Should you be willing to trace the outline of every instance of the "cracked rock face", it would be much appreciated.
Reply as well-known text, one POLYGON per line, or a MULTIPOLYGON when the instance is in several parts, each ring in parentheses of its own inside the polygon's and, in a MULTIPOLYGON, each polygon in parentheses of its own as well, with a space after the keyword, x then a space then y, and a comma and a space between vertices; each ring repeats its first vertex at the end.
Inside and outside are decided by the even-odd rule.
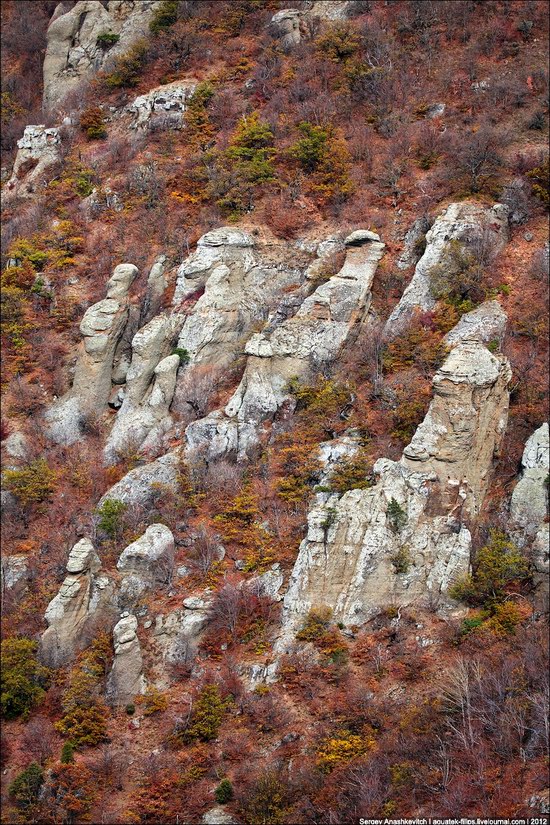
POLYGON ((175 545, 173 535, 169 528, 161 524, 155 524, 148 527, 142 536, 124 549, 117 563, 117 569, 121 572, 131 576, 131 582, 122 581, 121 589, 127 600, 131 601, 131 587, 138 590, 137 597, 141 596, 146 589, 150 589, 155 582, 163 582, 173 565, 175 545))
POLYGON ((246 343, 245 352, 248 356, 245 372, 239 386, 221 416, 220 411, 189 425, 186 432, 187 443, 194 448, 206 443, 209 457, 215 458, 230 450, 236 450, 239 458, 245 458, 248 451, 258 443, 258 425, 272 418, 290 396, 287 389, 289 380, 296 377, 305 380, 310 377, 312 370, 332 361, 349 338, 357 324, 361 323, 369 308, 372 282, 384 248, 377 235, 360 229, 346 239, 346 257, 342 269, 307 297, 293 316, 274 327, 270 323, 264 332, 253 334, 246 343))
POLYGON ((399 333, 407 324, 415 310, 428 311, 434 308, 436 302, 430 290, 430 270, 442 260, 451 240, 458 240, 468 248, 483 239, 484 244, 488 244, 493 252, 497 253, 506 244, 508 237, 508 210, 503 204, 496 204, 490 209, 475 203, 464 202, 452 204, 439 216, 426 234, 426 249, 417 264, 411 281, 405 290, 399 303, 390 315, 385 328, 385 334, 390 337, 399 333))
POLYGON ((69 555, 66 568, 67 574, 58 593, 46 608, 45 617, 48 627, 41 637, 40 646, 41 656, 48 666, 59 667, 72 658, 85 638, 87 629, 92 627, 96 622, 109 623, 114 607, 114 585, 107 577, 98 575, 101 563, 90 540, 84 537, 74 546, 69 555))
POLYGON ((522 474, 512 494, 510 510, 511 518, 527 537, 533 537, 546 517, 548 505, 548 487, 546 481, 549 471, 549 430, 548 423, 544 423, 541 427, 534 432, 526 443, 522 459, 522 474))
POLYGON ((136 617, 132 615, 124 615, 113 628, 113 638, 115 655, 112 668, 107 679, 106 692, 107 699, 113 704, 126 704, 132 701, 136 695, 144 693, 145 689, 145 681, 142 670, 143 664, 140 644, 137 634, 138 622, 136 617))
POLYGON ((82 81, 89 80, 100 70, 108 68, 114 58, 126 52, 131 45, 148 33, 148 28, 154 9, 160 4, 154 0, 110 0, 106 7, 97 0, 79 0, 72 9, 67 10, 63 3, 59 4, 52 17, 47 33, 47 44, 43 67, 44 83, 44 93, 43 100, 45 108, 50 110, 61 103, 68 93, 76 89, 82 81), (103 34, 118 34, 119 40, 111 47, 102 46, 98 39, 103 34))
POLYGON ((53 175, 53 171, 61 159, 60 151, 61 136, 58 128, 46 128, 43 124, 26 126, 22 137, 17 143, 18 149, 11 177, 6 184, 4 191, 6 198, 28 198, 33 197, 37 190, 44 186, 53 175))
POLYGON ((281 10, 274 14, 271 20, 271 28, 276 33, 282 47, 285 51, 289 51, 295 46, 299 44, 301 40, 300 22, 301 18, 301 12, 293 8, 281 10))
POLYGON ((187 81, 175 81, 156 88, 137 98, 124 110, 133 116, 132 128, 137 129, 149 128, 158 123, 173 128, 180 128, 183 124, 183 115, 187 107, 187 103, 194 93, 197 84, 187 81))
POLYGON ((476 340, 487 343, 494 341, 500 345, 503 341, 507 323, 507 317, 498 302, 493 300, 484 303, 472 311, 463 315, 455 327, 449 331, 443 340, 448 346, 454 346, 461 341, 476 340))
POLYGON ((52 406, 45 414, 48 435, 57 443, 72 444, 81 437, 81 421, 88 418, 94 419, 106 408, 112 388, 113 363, 118 344, 123 335, 129 316, 128 290, 138 271, 136 267, 130 264, 118 265, 107 284, 107 297, 88 308, 80 324, 80 331, 83 337, 79 350, 72 387, 66 395, 52 406))
POLYGON ((281 650, 311 607, 330 606, 336 618, 349 625, 361 624, 391 603, 404 605, 427 599, 449 605, 446 593, 455 578, 469 570, 471 536, 463 520, 479 511, 486 490, 494 452, 498 448, 506 422, 510 368, 504 357, 495 357, 478 342, 457 345, 434 378, 434 397, 425 419, 399 462, 381 459, 373 466, 378 481, 371 489, 347 491, 343 496, 320 494, 308 517, 308 533, 301 545, 285 599, 281 650))

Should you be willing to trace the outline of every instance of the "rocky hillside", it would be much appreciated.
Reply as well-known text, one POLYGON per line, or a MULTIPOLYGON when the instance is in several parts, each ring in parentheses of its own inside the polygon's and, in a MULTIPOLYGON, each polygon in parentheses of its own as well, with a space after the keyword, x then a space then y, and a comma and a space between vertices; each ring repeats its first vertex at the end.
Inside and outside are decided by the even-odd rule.
POLYGON ((302 0, 290 8, 278 0, 35 0, 2 2, 2 659, 2 821, 8 823, 350 823, 365 817, 539 817, 548 813, 548 285, 547 4, 538 0, 302 0))

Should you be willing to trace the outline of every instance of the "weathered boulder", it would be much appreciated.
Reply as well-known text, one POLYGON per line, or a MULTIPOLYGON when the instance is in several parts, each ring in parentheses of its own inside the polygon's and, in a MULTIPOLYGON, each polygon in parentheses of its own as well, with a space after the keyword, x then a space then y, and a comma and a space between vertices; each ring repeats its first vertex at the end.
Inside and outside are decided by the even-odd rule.
POLYGON ((235 451, 241 459, 257 445, 259 424, 272 418, 289 397, 288 384, 291 378, 308 379, 313 372, 334 359, 368 311, 371 297, 370 289, 384 246, 374 233, 362 230, 354 233, 346 239, 346 258, 341 270, 319 286, 306 298, 293 316, 276 325, 269 323, 263 332, 252 334, 245 346, 245 352, 248 356, 245 372, 239 386, 225 408, 223 417, 218 412, 189 425, 186 432, 188 446, 195 447, 207 436, 209 440, 207 447, 209 458, 221 456, 220 449, 235 451))
POLYGON ((316 0, 308 11, 308 16, 317 17, 331 21, 341 21, 347 19, 350 11, 353 6, 353 0, 316 0))
POLYGON ((112 389, 112 376, 115 353, 128 321, 129 311, 127 292, 138 270, 135 266, 128 264, 118 265, 107 284, 107 297, 88 308, 80 324, 83 341, 79 348, 72 387, 66 395, 52 406, 45 414, 48 436, 59 443, 72 444, 80 438, 82 421, 95 419, 106 408, 112 389))
POLYGON ((278 11, 271 19, 270 28, 277 36, 283 49, 288 52, 295 46, 299 44, 301 40, 300 22, 301 18, 301 12, 296 9, 291 8, 278 11))
POLYGON ((30 125, 25 128, 22 138, 17 143, 18 149, 11 177, 7 182, 4 189, 4 196, 8 199, 17 197, 22 198, 32 198, 36 192, 47 184, 61 159, 60 152, 61 137, 59 128, 47 128, 43 125, 30 125))
POLYGON ((40 646, 41 657, 50 666, 59 667, 73 657, 86 637, 86 631, 100 623, 105 624, 110 621, 114 610, 114 584, 108 577, 97 575, 101 565, 100 561, 90 540, 84 537, 74 546, 69 555, 66 568, 68 574, 65 578, 58 593, 46 608, 45 617, 48 627, 41 637, 40 646))
POLYGON ((183 125, 183 116, 187 107, 187 103, 194 93, 197 83, 189 81, 178 80, 155 88, 145 94, 138 97, 123 110, 133 116, 132 128, 136 129, 153 128, 159 126, 178 129, 183 125))
POLYGON ((137 634, 138 622, 136 616, 124 614, 113 629, 114 650, 115 654, 112 668, 107 678, 106 697, 111 704, 126 704, 132 701, 136 695, 145 693, 145 679, 143 675, 143 663, 140 644, 137 634))
POLYGON ((28 558, 22 554, 15 554, 9 556, 3 555, 0 559, 0 585, 2 596, 9 594, 15 597, 20 597, 27 589, 29 577, 29 565, 28 558))
POLYGON ((101 498, 98 504, 98 508, 108 499, 119 500, 128 505, 147 505, 151 500, 159 486, 176 492, 179 484, 179 466, 181 459, 180 450, 175 450, 145 465, 139 466, 130 471, 118 482, 109 489, 101 498))
POLYGON ((122 572, 136 573, 154 580, 159 578, 163 581, 167 565, 173 564, 174 551, 175 547, 173 535, 169 528, 161 524, 153 524, 148 527, 143 535, 124 549, 117 563, 117 569, 122 572))
POLYGON ((506 331, 507 317, 497 300, 493 300, 484 303, 475 309, 463 315, 456 326, 446 334, 443 340, 448 346, 454 346, 461 341, 476 340, 486 343, 495 342, 501 345, 506 331))
POLYGON ((415 309, 426 311, 433 309, 436 302, 430 287, 430 270, 442 261, 451 241, 458 240, 469 250, 482 241, 495 254, 506 244, 508 237, 508 208, 501 204, 496 204, 490 209, 476 203, 466 201, 449 205, 445 211, 437 217, 431 228, 426 234, 426 248, 416 267, 411 281, 405 290, 398 304, 390 315, 385 328, 385 334, 391 337, 404 328, 412 316, 415 309))
POLYGON ((49 110, 62 103, 68 93, 77 89, 82 82, 93 78, 99 70, 107 68, 115 58, 126 52, 131 45, 148 33, 148 28, 154 9, 160 4, 155 0, 111 0, 106 7, 98 0, 79 0, 71 10, 60 4, 52 17, 47 33, 47 43, 43 66, 44 84, 44 107, 49 110), (118 35, 118 41, 111 47, 100 37, 106 34, 118 35))
POLYGON ((507 385, 512 371, 503 356, 495 357, 479 343, 458 344, 434 378, 434 397, 424 421, 398 463, 382 458, 373 467, 378 480, 372 488, 347 491, 343 496, 320 493, 308 517, 308 533, 300 548, 284 603, 284 630, 278 649, 283 649, 309 609, 326 605, 332 609, 336 618, 349 625, 359 625, 391 603, 404 605, 429 599, 450 606, 447 591, 454 578, 469 571, 471 537, 464 520, 479 512, 488 483, 494 453, 498 448, 505 428, 508 403, 507 385))

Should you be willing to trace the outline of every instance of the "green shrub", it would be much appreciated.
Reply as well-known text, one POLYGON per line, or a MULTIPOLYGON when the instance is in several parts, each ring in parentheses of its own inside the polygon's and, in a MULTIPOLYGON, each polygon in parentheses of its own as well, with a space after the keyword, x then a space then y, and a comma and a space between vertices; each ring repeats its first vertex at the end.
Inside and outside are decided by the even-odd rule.
POLYGON ((66 741, 63 745, 60 758, 60 762, 63 764, 68 764, 74 762, 74 746, 70 741, 66 741))
POLYGON ((40 790, 44 782, 44 774, 42 769, 37 762, 32 762, 29 766, 22 771, 12 782, 9 786, 8 791, 10 795, 15 798, 21 807, 30 807, 38 801, 40 790))
POLYGON ((489 543, 479 550, 474 565, 473 575, 466 576, 454 584, 450 591, 450 595, 456 599, 465 601, 473 605, 483 605, 489 608, 493 608, 504 601, 508 587, 513 584, 519 584, 527 580, 529 576, 529 566, 527 561, 515 545, 502 532, 491 530, 489 543))
POLYGON ((13 493, 23 506, 27 506, 45 501, 54 493, 57 476, 56 471, 50 469, 45 459, 40 458, 21 468, 5 470, 3 474, 4 487, 13 493))
POLYGON ((106 499, 96 513, 99 517, 98 528, 105 533, 112 539, 116 538, 122 526, 122 518, 127 506, 124 502, 116 499, 106 499))
POLYGON ((127 703, 125 710, 128 715, 134 715, 136 708, 135 709, 135 704, 131 703, 129 703, 128 705, 127 703))
POLYGON ((301 122, 298 128, 302 135, 291 147, 289 151, 290 157, 296 160, 309 177, 308 185, 312 193, 325 201, 343 201, 355 190, 350 176, 351 160, 345 141, 339 137, 333 127, 321 127, 308 122, 301 122))
POLYGON ((218 686, 214 684, 206 684, 202 690, 193 708, 190 726, 184 734, 185 741, 190 742, 197 740, 205 742, 216 739, 229 703, 228 699, 222 699, 218 686))
POLYGON ((179 348, 177 347, 172 350, 172 355, 178 355, 180 359, 180 366, 184 366, 188 364, 191 356, 186 348, 179 348))
POLYGON ((102 49, 107 50, 118 42, 120 38, 120 35, 110 32, 104 32, 99 34, 96 40, 96 45, 102 49))
POLYGON ((1 646, 0 669, 0 699, 2 716, 7 719, 13 719, 19 716, 27 717, 30 711, 43 697, 50 678, 50 670, 39 663, 36 658, 37 642, 24 638, 12 638, 4 639, 1 646))
POLYGON ((391 530, 395 533, 400 532, 406 524, 408 519, 406 513, 393 496, 387 506, 387 515, 390 525, 391 530))
POLYGON ((108 88, 135 87, 138 83, 141 72, 145 63, 148 45, 146 40, 142 39, 135 43, 127 52, 116 59, 113 71, 104 76, 104 81, 108 88))
POLYGON ((151 33, 156 35, 163 30, 168 28, 174 24, 177 20, 178 6, 177 0, 164 0, 156 9, 153 14, 149 27, 151 33))
POLYGON ((221 804, 225 804, 230 801, 233 797, 233 788, 232 784, 228 778, 223 778, 220 783, 215 790, 215 797, 217 802, 221 804))

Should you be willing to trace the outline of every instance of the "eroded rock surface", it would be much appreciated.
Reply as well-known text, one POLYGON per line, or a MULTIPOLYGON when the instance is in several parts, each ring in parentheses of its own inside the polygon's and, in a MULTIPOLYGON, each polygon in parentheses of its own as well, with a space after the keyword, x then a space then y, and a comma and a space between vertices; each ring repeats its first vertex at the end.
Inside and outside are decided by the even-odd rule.
POLYGON ((45 186, 53 175, 53 171, 61 160, 60 151, 61 137, 59 128, 47 128, 43 125, 30 125, 25 128, 22 138, 17 142, 18 149, 12 173, 4 188, 4 194, 7 198, 29 198, 34 196, 37 191, 45 186))
POLYGON ((360 624, 389 604, 406 604, 428 599, 446 602, 450 583, 469 568, 471 537, 465 521, 479 511, 487 487, 494 453, 498 449, 506 424, 510 367, 504 356, 494 356, 479 343, 459 343, 434 378, 434 397, 425 419, 399 462, 381 459, 373 467, 378 481, 371 489, 347 491, 343 496, 320 494, 308 517, 308 534, 301 546, 284 602, 285 610, 282 647, 288 642, 289 631, 295 630, 309 609, 327 604, 334 612, 335 617, 349 625, 360 624))
POLYGON ((43 67, 44 85, 44 108, 51 109, 61 103, 69 92, 76 90, 82 82, 93 78, 99 70, 108 68, 115 58, 126 52, 131 45, 148 33, 148 29, 154 9, 160 5, 156 0, 110 0, 106 7, 98 0, 79 0, 72 9, 67 9, 62 2, 56 8, 47 31, 47 44, 43 67), (118 35, 118 41, 112 46, 101 42, 101 34, 118 35))
POLYGON ((414 274, 399 303, 391 314, 385 328, 386 335, 393 336, 405 327, 415 310, 427 311, 434 308, 436 301, 430 289, 430 270, 442 261, 451 240, 460 241, 467 249, 471 249, 477 244, 482 243, 496 254, 506 244, 508 237, 508 210, 503 204, 496 204, 490 209, 476 203, 468 202, 452 203, 439 217, 426 234, 426 248, 416 266, 414 274))
POLYGON ((138 622, 136 616, 125 614, 117 623, 113 629, 113 636, 115 657, 107 680, 106 691, 107 699, 113 704, 126 704, 130 702, 138 695, 145 692, 145 679, 143 675, 143 663, 140 644, 137 634, 138 622))
POLYGON ((124 110, 133 116, 132 126, 136 129, 153 128, 157 126, 172 128, 180 128, 183 124, 183 116, 189 100, 192 96, 196 88, 196 82, 178 80, 155 88, 145 94, 138 97, 124 110))
POLYGON ((129 318, 128 290, 138 271, 133 264, 118 265, 107 284, 107 297, 88 308, 80 324, 83 341, 79 348, 72 389, 46 412, 47 430, 50 437, 59 443, 70 444, 81 438, 81 426, 84 421, 96 419, 106 407, 112 390, 113 363, 118 344, 123 334, 129 318))
POLYGON ((494 341, 501 346, 506 331, 507 317, 498 302, 494 300, 482 304, 474 310, 463 315, 456 326, 446 334, 443 342, 450 346, 454 346, 461 341, 472 340, 477 340, 487 344, 494 341))
POLYGON ((108 577, 98 575, 101 563, 90 540, 84 537, 74 546, 69 555, 66 568, 67 574, 58 593, 46 608, 45 617, 48 627, 41 637, 40 646, 41 655, 46 664, 55 667, 60 666, 73 657, 79 646, 85 639, 87 630, 93 629, 99 623, 109 623, 114 607, 114 584, 108 577))

